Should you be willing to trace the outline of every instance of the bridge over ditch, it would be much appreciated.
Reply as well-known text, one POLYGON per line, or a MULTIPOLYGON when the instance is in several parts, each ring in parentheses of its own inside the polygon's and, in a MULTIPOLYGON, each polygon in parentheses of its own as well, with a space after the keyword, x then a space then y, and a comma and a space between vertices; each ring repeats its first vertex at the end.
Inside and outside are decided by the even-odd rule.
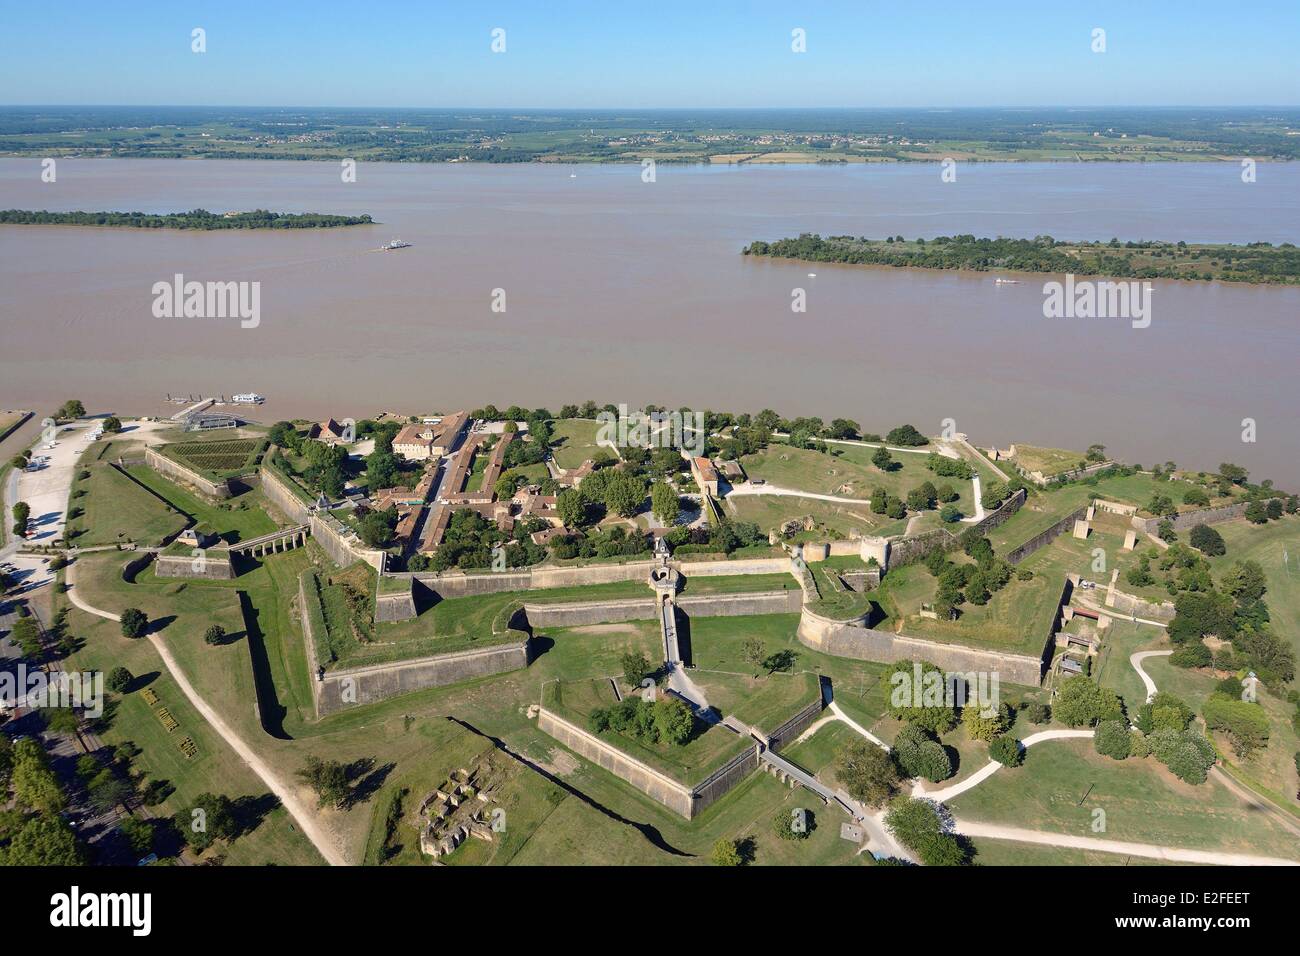
POLYGON ((240 554, 253 557, 286 551, 305 544, 311 532, 309 525, 304 524, 279 530, 258 537, 230 545, 229 550, 231 554, 240 554))

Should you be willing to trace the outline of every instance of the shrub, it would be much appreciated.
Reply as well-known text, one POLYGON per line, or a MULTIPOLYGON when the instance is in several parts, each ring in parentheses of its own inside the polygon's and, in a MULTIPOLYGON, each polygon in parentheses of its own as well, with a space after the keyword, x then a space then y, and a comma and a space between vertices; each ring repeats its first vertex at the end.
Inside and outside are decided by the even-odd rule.
POLYGON ((1094 738, 1094 745, 1097 752, 1116 760, 1123 760, 1130 756, 1132 747, 1131 736, 1128 728, 1124 722, 1117 720, 1109 720, 1099 723, 1094 738))
POLYGON ((1178 777, 1189 783, 1199 784, 1204 782, 1216 758, 1212 744, 1196 730, 1190 728, 1180 732, 1164 730, 1155 732, 1147 738, 1150 752, 1178 777))
POLYGON ((1045 703, 1037 702, 1033 702, 1027 706, 1026 711, 1027 719, 1032 723, 1040 725, 1050 722, 1052 715, 1051 707, 1045 703))
POLYGON ((1267 716, 1258 704, 1227 696, 1216 692, 1203 705, 1202 712, 1208 728, 1224 732, 1228 736, 1237 755, 1243 758, 1249 757, 1254 751, 1267 745, 1270 730, 1267 716))
POLYGON ((1064 681, 1058 693, 1054 710, 1056 717, 1070 727, 1090 726, 1102 720, 1119 720, 1123 718, 1123 704, 1114 692, 1100 687, 1088 677, 1076 676, 1064 681))
POLYGON ((736 840, 721 838, 713 844, 710 855, 711 862, 717 866, 739 866, 743 863, 736 840))
POLYGON ((1019 740, 1009 735, 1001 735, 993 739, 989 745, 989 754, 990 758, 1007 767, 1019 766, 1024 760, 1024 751, 1019 740))
POLYGON ((206 629, 204 635, 204 641, 209 645, 219 645, 226 639, 226 631, 220 624, 213 624, 206 629))
POLYGON ((1197 525, 1191 530, 1189 538, 1191 546, 1208 556, 1220 556, 1226 553, 1226 545, 1220 533, 1213 528, 1203 523, 1197 525))
POLYGON ((1212 662, 1212 653, 1204 643, 1199 641, 1182 646, 1174 651, 1170 658, 1170 663, 1177 667, 1188 668, 1209 667, 1212 662))
POLYGON ((780 839, 790 841, 807 839, 812 829, 811 821, 812 813, 804 808, 778 809, 773 821, 774 832, 780 839))
POLYGON ((109 689, 116 693, 125 693, 130 686, 134 678, 130 671, 124 666, 119 665, 113 668, 106 677, 106 684, 109 689))
POLYGON ((914 852, 924 865, 931 866, 944 866, 961 865, 967 862, 967 852, 952 834, 948 833, 936 807, 930 801, 903 797, 892 804, 884 819, 885 824, 901 844, 914 852))
POLYGON ((972 702, 967 704, 962 711, 962 722, 968 735, 972 740, 991 741, 1008 729, 1012 721, 1012 716, 1009 706, 1004 703, 992 708, 992 713, 986 715, 978 703, 972 702))

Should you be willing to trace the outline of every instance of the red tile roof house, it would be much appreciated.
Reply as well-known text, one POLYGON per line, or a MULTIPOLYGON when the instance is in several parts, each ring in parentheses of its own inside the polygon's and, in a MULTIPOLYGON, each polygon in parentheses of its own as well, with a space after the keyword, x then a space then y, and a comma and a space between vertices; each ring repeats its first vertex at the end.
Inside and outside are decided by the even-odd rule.
POLYGON ((320 441, 328 445, 342 444, 349 440, 345 435, 345 427, 331 418, 324 422, 314 423, 309 427, 308 434, 309 439, 320 441))
POLYGON ((409 460, 425 460, 445 456, 453 448, 467 421, 467 413, 457 412, 443 418, 438 424, 408 424, 399 431, 392 442, 393 452, 409 460))
POLYGON ((692 457, 691 462, 691 472, 702 493, 717 497, 718 492, 719 475, 716 468, 708 458, 702 457, 692 457))

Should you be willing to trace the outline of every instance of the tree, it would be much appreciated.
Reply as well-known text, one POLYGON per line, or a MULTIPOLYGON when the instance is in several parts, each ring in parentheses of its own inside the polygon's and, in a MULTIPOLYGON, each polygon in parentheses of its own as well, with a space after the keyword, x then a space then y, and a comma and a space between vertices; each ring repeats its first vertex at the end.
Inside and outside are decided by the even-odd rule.
POLYGON ((943 820, 934 804, 926 800, 902 797, 892 804, 884 819, 885 824, 900 843, 917 854, 922 863, 928 866, 942 866, 961 865, 967 861, 967 853, 953 835, 947 832, 943 820))
POLYGON ((1169 692, 1158 691, 1150 701, 1145 703, 1139 708, 1135 724, 1142 733, 1149 735, 1159 730, 1169 730, 1180 732, 1185 729, 1194 717, 1194 712, 1184 701, 1169 692))
POLYGON ((676 523, 680 515, 680 499, 675 489, 666 482, 656 482, 651 488, 651 499, 652 511, 662 524, 670 526, 676 523))
POLYGON ((711 862, 716 866, 741 866, 743 862, 736 840, 720 838, 713 844, 710 855, 711 862))
POLYGON ((1035 702, 1029 705, 1026 710, 1026 715, 1030 722, 1039 725, 1050 722, 1052 715, 1051 707, 1045 703, 1035 702))
POLYGON ((102 421, 102 428, 104 432, 114 434, 121 433, 123 425, 120 419, 115 416, 109 416, 102 421))
POLYGON ((1056 718, 1071 727, 1090 726, 1102 720, 1119 720, 1123 718, 1122 702, 1114 692, 1100 687, 1089 678, 1080 675, 1067 679, 1061 686, 1053 708, 1056 718))
POLYGON ((1173 666, 1189 669, 1212 666, 1213 658, 1212 651, 1200 640, 1184 645, 1175 650, 1169 659, 1173 666))
POLYGON ((50 766, 48 757, 40 743, 35 738, 27 737, 15 742, 12 753, 13 767, 10 780, 16 802, 20 805, 41 814, 56 815, 67 807, 67 796, 50 766))
POLYGON ((391 506, 384 510, 372 510, 365 514, 358 523, 358 533, 367 546, 374 548, 385 548, 392 542, 396 525, 398 518, 395 506, 391 506))
POLYGON ((0 848, 0 865, 20 867, 80 866, 86 864, 86 855, 78 838, 68 823, 58 816, 37 816, 27 818, 14 835, 7 846, 0 848))
POLYGON ((128 816, 119 824, 119 829, 131 847, 134 853, 142 857, 152 852, 154 843, 154 827, 150 821, 143 819, 128 816))
POLYGON ((1267 744, 1270 733, 1269 721, 1262 707, 1255 703, 1224 695, 1216 692, 1207 699, 1201 710, 1209 729, 1223 732, 1228 736, 1237 755, 1244 759, 1267 744))
POLYGON ((220 624, 212 624, 205 630, 204 637, 205 644, 216 646, 224 642, 226 636, 226 631, 220 624))
POLYGON ((892 456, 886 447, 880 446, 873 454, 871 460, 874 466, 883 471, 887 471, 891 470, 893 463, 892 456))
POLYGON ((309 755, 303 768, 296 775, 316 793, 320 809, 330 805, 341 810, 351 795, 346 766, 339 761, 323 760, 313 755, 309 755))
POLYGON ((643 681, 653 673, 654 667, 643 653, 630 652, 623 655, 622 664, 625 682, 632 687, 638 687, 642 685, 643 681))
POLYGON ((106 683, 109 689, 117 694, 125 693, 130 686, 134 678, 131 672, 124 666, 119 665, 113 668, 107 676, 106 683))
POLYGON ((574 529, 581 527, 585 523, 586 515, 586 502, 582 494, 577 489, 565 489, 558 494, 556 504, 557 510, 564 525, 569 528, 574 529))
POLYGON ((900 661, 893 666, 884 681, 890 685, 889 712, 892 717, 915 724, 937 735, 945 733, 957 725, 955 694, 947 681, 944 672, 929 662, 900 661), (918 671, 920 675, 920 686, 916 686, 918 671))
POLYGON ((12 529, 13 533, 21 537, 25 537, 27 533, 27 528, 30 515, 30 506, 25 501, 19 501, 12 507, 12 513, 14 521, 12 529))
POLYGON ((174 819, 177 826, 189 846, 197 852, 203 852, 218 840, 232 841, 239 833, 239 826, 235 815, 233 802, 227 797, 206 792, 199 795, 192 805, 177 812, 174 819))
POLYGON ((144 611, 137 608, 126 608, 120 616, 120 625, 123 636, 130 638, 138 638, 144 635, 149 623, 148 618, 144 611))
POLYGON ((742 652, 744 660, 756 669, 755 677, 759 676, 757 672, 762 666, 767 654, 764 642, 757 638, 751 637, 745 639, 742 644, 742 652))
POLYGON ((1098 753, 1109 757, 1115 760, 1124 760, 1130 755, 1132 748, 1132 737, 1126 723, 1120 720, 1106 720, 1098 724, 1094 737, 1094 747, 1098 753))
POLYGON ((73 419, 82 417, 87 413, 84 404, 79 400, 67 400, 60 408, 56 414, 57 418, 73 419))
POLYGON ((1002 703, 990 709, 993 711, 989 713, 977 703, 971 702, 962 708, 962 722, 970 739, 988 742, 1000 735, 1011 726, 1013 718, 1009 705, 1002 703))
POLYGON ((382 488, 392 487, 396 484, 399 467, 398 459, 391 451, 377 448, 366 458, 366 475, 368 488, 372 494, 382 488))
POLYGON ((835 775, 837 780, 853 798, 869 806, 876 807, 883 805, 896 793, 901 779, 896 764, 887 751, 866 740, 854 740, 837 754, 835 765, 835 775))
POLYGON ((1190 533, 1189 539, 1190 545, 1208 556, 1219 556, 1226 553, 1226 545, 1220 533, 1215 529, 1202 523, 1194 526, 1190 533))
POLYGON ((1204 782, 1216 758, 1212 744, 1195 729, 1189 728, 1180 732, 1168 730, 1157 731, 1147 738, 1150 751, 1178 777, 1189 783, 1199 784, 1204 782))
POLYGON ((660 741, 674 745, 682 745, 688 740, 694 726, 694 716, 689 706, 681 699, 675 696, 663 695, 654 702, 654 726, 660 741))
POLYGON ((909 424, 904 424, 889 431, 885 437, 887 444, 910 447, 916 447, 928 444, 928 439, 913 426, 909 424))
POLYGON ((637 513, 645 499, 645 488, 642 478, 616 471, 606 487, 604 500, 608 509, 623 517, 631 517, 637 513))
POLYGON ((1009 735, 1001 735, 994 738, 989 744, 989 755, 991 759, 1007 767, 1019 766, 1024 760, 1024 750, 1020 741, 1009 735))
POLYGON ((897 734, 891 751, 902 772, 909 777, 917 777, 936 782, 949 778, 953 772, 952 761, 946 749, 931 733, 913 724, 906 724, 897 734))

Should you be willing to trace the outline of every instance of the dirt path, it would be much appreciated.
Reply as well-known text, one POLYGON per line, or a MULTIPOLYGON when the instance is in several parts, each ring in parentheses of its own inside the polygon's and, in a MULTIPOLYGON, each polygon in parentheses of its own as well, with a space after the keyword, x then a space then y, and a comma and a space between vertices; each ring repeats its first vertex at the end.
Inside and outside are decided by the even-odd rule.
MULTIPOLYGON (((194 688, 177 663, 160 635, 151 634, 148 639, 159 655, 171 676, 185 696, 201 715, 265 785, 272 791, 328 864, 337 866, 350 865, 331 835, 321 827, 312 809, 302 802, 292 786, 288 784, 269 767, 234 731, 194 688)), ((76 561, 66 568, 67 596, 73 605, 86 612, 110 620, 119 620, 119 616, 95 607, 82 600, 77 594, 73 580, 76 561)))
POLYGON ((1175 862, 1231 866, 1296 866, 1300 864, 1292 860, 1243 854, 1178 848, 1029 830, 1011 826, 976 822, 958 819, 954 823, 959 832, 969 837, 1001 839, 1033 844, 1103 852, 1175 862))

